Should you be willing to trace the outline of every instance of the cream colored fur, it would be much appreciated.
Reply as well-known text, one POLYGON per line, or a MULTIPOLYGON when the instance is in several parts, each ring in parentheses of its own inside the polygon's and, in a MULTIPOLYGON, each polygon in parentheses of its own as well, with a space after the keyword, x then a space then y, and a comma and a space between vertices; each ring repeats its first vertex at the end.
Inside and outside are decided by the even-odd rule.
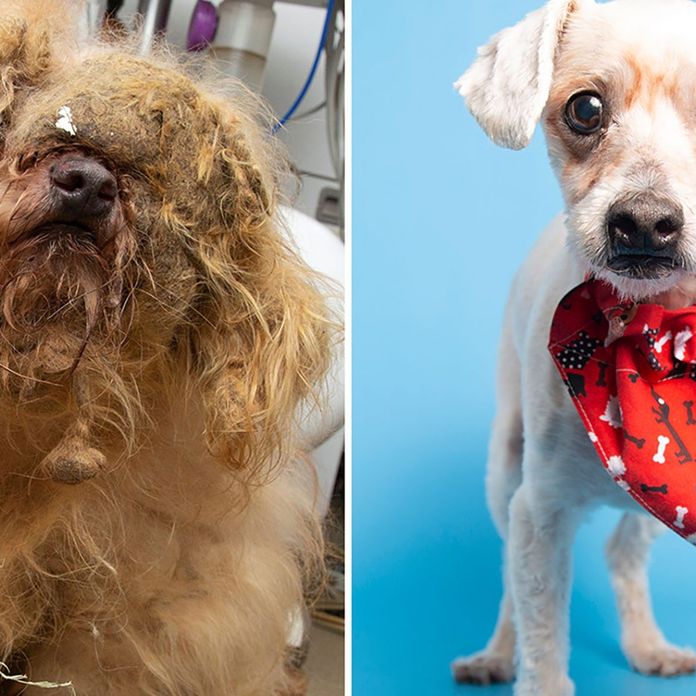
MULTIPOLYGON (((0 4, 0 540, 0 674, 27 674, 30 681, 71 682, 50 692, 83 696, 288 696, 294 683, 285 666, 291 619, 321 578, 322 542, 315 506, 315 481, 297 434, 299 407, 316 406, 329 362, 335 328, 322 293, 324 286, 290 247, 276 211, 287 166, 270 133, 272 123, 254 97, 238 86, 228 91, 163 53, 145 58, 112 40, 79 47, 72 37, 68 2, 20 0, 0 4), (56 219, 55 162, 79 156, 108 170, 118 188, 106 215, 90 220, 56 219), (71 128, 60 127, 69 112, 71 128)), ((0 676, 0 694, 16 694, 17 685, 0 676)), ((44 696, 47 690, 30 685, 22 694, 44 696)))
MULTIPOLYGON (((55 485, 16 477, 3 485, 3 497, 11 490, 18 502, 0 545, 5 564, 0 574, 4 595, 25 595, 13 617, 11 603, 2 607, 3 643, 11 639, 23 657, 12 672, 28 672, 30 679, 72 683, 78 696, 175 695, 272 695, 287 684, 284 659, 292 609, 303 601, 302 574, 298 572, 296 550, 306 548, 307 534, 313 523, 313 483, 308 470, 287 468, 271 482, 257 489, 247 502, 242 489, 209 454, 198 436, 204 426, 198 406, 183 399, 163 406, 148 445, 116 471, 73 488, 55 490, 55 485), (26 595, 34 596, 34 613, 26 613, 26 595), (26 624, 30 616, 40 617, 39 623, 26 624)), ((46 690, 29 688, 22 693, 42 696, 46 690)))

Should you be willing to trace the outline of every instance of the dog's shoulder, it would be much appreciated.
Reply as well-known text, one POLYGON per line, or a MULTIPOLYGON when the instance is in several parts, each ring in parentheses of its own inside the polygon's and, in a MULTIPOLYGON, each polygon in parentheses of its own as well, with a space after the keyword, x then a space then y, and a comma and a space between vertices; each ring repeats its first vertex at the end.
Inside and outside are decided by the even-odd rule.
POLYGON ((554 310, 565 294, 582 280, 582 269, 569 250, 567 243, 567 231, 563 216, 558 215, 542 233, 515 276, 509 298, 506 317, 514 341, 520 352, 524 351, 532 334, 547 336, 554 310))

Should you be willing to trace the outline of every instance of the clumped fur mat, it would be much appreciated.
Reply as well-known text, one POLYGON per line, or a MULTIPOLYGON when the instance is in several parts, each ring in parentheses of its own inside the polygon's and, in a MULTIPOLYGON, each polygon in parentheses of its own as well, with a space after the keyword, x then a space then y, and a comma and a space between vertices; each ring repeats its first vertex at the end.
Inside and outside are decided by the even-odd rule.
MULTIPOLYGON (((288 620, 320 568, 321 538, 313 507, 313 477, 298 455, 296 414, 300 405, 312 400, 325 374, 335 334, 318 283, 287 242, 275 213, 285 172, 282 155, 267 134, 271 123, 251 94, 215 90, 164 53, 144 60, 126 46, 109 41, 79 48, 68 21, 70 2, 4 2, 0 10, 0 440, 4 455, 0 468, 0 661, 34 681, 71 682, 78 695, 280 694, 289 687, 284 661, 288 620), (61 156, 74 152, 99 160, 117 178, 118 207, 88 235, 58 234, 50 224, 49 168, 61 156), (68 106, 71 128, 56 126, 68 106)), ((28 686, 23 694, 46 694, 45 689, 28 686)))

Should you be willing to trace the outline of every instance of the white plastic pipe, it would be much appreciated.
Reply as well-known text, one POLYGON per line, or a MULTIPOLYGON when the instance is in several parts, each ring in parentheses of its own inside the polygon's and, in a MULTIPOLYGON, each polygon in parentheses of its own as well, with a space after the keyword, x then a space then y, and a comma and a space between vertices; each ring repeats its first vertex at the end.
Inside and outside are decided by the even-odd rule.
POLYGON ((210 50, 211 57, 222 72, 242 80, 252 89, 258 92, 262 88, 265 65, 270 46, 275 20, 275 13, 272 8, 272 1, 262 0, 256 2, 245 0, 223 0, 218 8, 219 22, 215 39, 210 50))

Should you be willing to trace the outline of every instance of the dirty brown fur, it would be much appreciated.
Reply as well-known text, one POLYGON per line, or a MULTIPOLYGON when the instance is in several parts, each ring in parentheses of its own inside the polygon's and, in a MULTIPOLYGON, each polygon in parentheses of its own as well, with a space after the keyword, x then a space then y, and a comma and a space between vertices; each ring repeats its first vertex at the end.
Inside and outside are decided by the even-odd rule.
MULTIPOLYGON (((142 59, 110 43, 77 50, 66 34, 52 34, 46 19, 55 3, 15 2, 0 19, 0 113, 2 117, 0 175, 0 465, 0 659, 33 680, 70 681, 79 696, 169 695, 173 696, 279 694, 292 688, 283 665, 289 614, 302 600, 304 584, 317 566, 321 542, 313 510, 311 476, 297 465, 295 413, 311 397, 327 368, 331 335, 325 304, 310 273, 287 243, 274 216, 282 167, 253 99, 243 93, 228 99, 191 78, 168 57, 142 59), (119 182, 115 209, 84 232, 52 217, 50 167, 68 152, 100 162, 119 182), (58 112, 68 105, 75 133, 56 127, 58 112)), ((43 689, 28 687, 24 694, 45 694, 43 689)))

